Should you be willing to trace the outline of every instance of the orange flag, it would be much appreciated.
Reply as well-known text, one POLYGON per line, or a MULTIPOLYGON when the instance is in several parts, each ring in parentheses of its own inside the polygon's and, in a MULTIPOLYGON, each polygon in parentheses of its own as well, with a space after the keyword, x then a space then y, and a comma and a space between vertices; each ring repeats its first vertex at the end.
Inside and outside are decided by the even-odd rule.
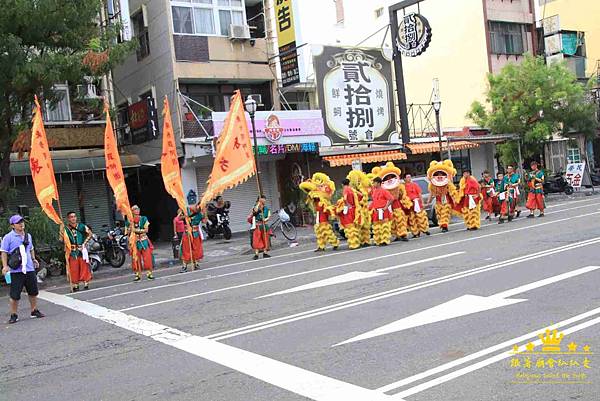
POLYGON ((31 140, 31 147, 29 161, 37 199, 46 215, 58 225, 62 224, 61 218, 53 207, 53 200, 59 201, 59 196, 52 163, 42 116, 41 108, 36 95, 31 140))
POLYGON ((53 205, 54 200, 59 201, 59 195, 51 158, 40 105, 37 96, 35 96, 35 106, 31 139, 31 145, 29 157, 30 167, 36 195, 42 209, 47 216, 58 225, 61 226, 61 232, 59 234, 63 239, 65 247, 65 257, 67 261, 70 253, 71 243, 62 226, 62 219, 56 211, 53 205))
POLYGON ((230 110, 225 121, 224 127, 219 136, 216 146, 216 154, 212 172, 207 183, 207 188, 201 200, 201 207, 225 190, 230 189, 242 183, 256 173, 256 167, 241 94, 238 89, 233 96, 230 110))
MULTIPOLYGON (((105 104, 106 122, 104 141, 106 172, 107 179, 114 193, 117 210, 133 225, 133 214, 130 205, 121 162, 108 108, 108 104, 105 104)), ((129 238, 130 251, 135 259, 137 252, 134 235, 130 235, 129 238)))
POLYGON ((169 104, 167 96, 166 95, 164 101, 163 116, 164 120, 163 129, 163 139, 161 161, 161 171, 164 184, 166 190, 176 201, 179 207, 185 212, 187 208, 186 202, 184 196, 180 169, 177 156, 177 152, 175 142, 175 138, 173 130, 169 104))

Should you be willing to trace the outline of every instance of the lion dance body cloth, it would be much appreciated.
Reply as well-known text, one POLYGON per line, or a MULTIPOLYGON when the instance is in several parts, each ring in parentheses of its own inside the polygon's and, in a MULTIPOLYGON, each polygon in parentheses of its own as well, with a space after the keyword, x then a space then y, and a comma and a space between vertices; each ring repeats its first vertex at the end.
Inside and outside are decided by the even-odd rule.
POLYGON ((358 227, 360 239, 360 244, 363 246, 369 246, 371 242, 371 214, 369 208, 369 194, 371 186, 371 181, 367 174, 358 170, 353 170, 348 173, 347 178, 350 182, 350 186, 358 196, 358 211, 361 217, 360 223, 358 227))
POLYGON ((476 230, 480 228, 481 224, 480 216, 481 206, 481 191, 480 186, 476 179, 470 175, 462 177, 459 186, 459 194, 461 198, 460 202, 461 210, 466 226, 468 230, 476 230))
POLYGON ((408 234, 408 217, 404 210, 412 208, 413 202, 407 197, 405 185, 401 182, 401 170, 390 161, 381 167, 376 167, 371 171, 374 175, 379 176, 382 180, 382 188, 386 190, 393 196, 394 200, 392 201, 391 233, 395 236, 397 240, 406 239, 408 234))
POLYGON ((307 203, 312 205, 315 212, 315 223, 314 228, 317 240, 318 250, 324 250, 328 243, 336 250, 339 245, 339 240, 335 234, 331 225, 330 219, 335 216, 335 206, 331 204, 331 199, 335 190, 335 185, 331 179, 324 173, 317 172, 313 174, 312 178, 305 181, 300 184, 300 189, 307 194, 307 203))
POLYGON ((435 211, 438 223, 443 232, 447 231, 453 210, 458 199, 458 192, 453 183, 453 178, 456 174, 456 171, 451 160, 446 160, 439 162, 435 160, 431 162, 427 172, 427 176, 429 180, 429 189, 431 196, 435 196, 435 211))
POLYGON ((360 247, 362 242, 362 232, 364 224, 365 215, 363 211, 365 204, 363 201, 365 197, 360 188, 363 180, 367 178, 365 174, 359 171, 353 170, 345 177, 349 180, 349 185, 344 187, 342 197, 338 202, 336 210, 341 224, 344 230, 348 243, 349 249, 355 249, 360 247))

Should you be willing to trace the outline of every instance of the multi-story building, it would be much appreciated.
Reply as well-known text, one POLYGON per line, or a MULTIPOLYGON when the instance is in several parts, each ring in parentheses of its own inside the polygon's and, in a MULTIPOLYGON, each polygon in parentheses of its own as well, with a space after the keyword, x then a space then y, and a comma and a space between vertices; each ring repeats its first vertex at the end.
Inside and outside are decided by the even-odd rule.
MULTIPOLYGON (((540 53, 546 56, 547 63, 562 62, 572 71, 582 84, 586 85, 591 78, 594 82, 592 94, 596 102, 600 105, 600 26, 598 20, 600 13, 600 2, 592 0, 567 1, 563 0, 538 0, 537 15, 540 53)), ((545 154, 548 167, 554 171, 564 171, 567 163, 577 163, 586 161, 591 168, 597 167, 600 153, 600 141, 598 137, 590 139, 576 132, 572 132, 563 137, 554 134, 553 140, 546 145, 545 154)))
MULTIPOLYGON (((177 207, 164 190, 160 172, 161 139, 163 98, 168 95, 171 106, 173 124, 180 151, 184 190, 190 203, 202 195, 213 164, 214 141, 223 122, 223 112, 228 111, 232 94, 239 89, 245 98, 250 95, 258 104, 258 111, 279 110, 279 92, 277 88, 276 69, 270 42, 277 39, 273 34, 274 0, 129 0, 129 12, 133 36, 138 38, 140 45, 138 52, 113 71, 116 102, 120 111, 118 128, 122 145, 126 151, 139 155, 143 167, 128 180, 129 197, 153 220, 154 237, 170 238, 172 234, 171 222, 177 207)), ((300 128, 282 128, 284 138, 275 140, 265 135, 265 120, 270 119, 284 122, 281 115, 272 119, 270 113, 257 113, 256 121, 260 163, 259 169, 264 191, 273 210, 279 208, 281 188, 290 170, 281 164, 287 153, 294 153, 301 149, 314 152, 315 136, 304 136, 300 128), (304 147, 296 145, 312 144, 304 147)), ((233 204, 230 213, 232 231, 247 230, 246 218, 258 195, 255 180, 250 180, 223 194, 233 204)), ((295 120, 299 127, 314 127, 314 125, 295 120)))

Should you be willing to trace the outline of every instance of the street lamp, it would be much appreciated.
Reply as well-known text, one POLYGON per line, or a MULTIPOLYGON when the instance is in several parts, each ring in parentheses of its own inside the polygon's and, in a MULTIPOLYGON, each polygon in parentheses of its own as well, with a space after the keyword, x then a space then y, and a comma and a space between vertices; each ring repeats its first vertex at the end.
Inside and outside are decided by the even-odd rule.
POLYGON ((440 121, 440 117, 441 101, 439 93, 439 81, 436 77, 433 80, 433 98, 432 105, 435 112, 436 118, 436 123, 438 136, 439 150, 439 161, 442 161, 443 157, 442 136, 440 121))
POLYGON ((248 112, 251 120, 252 129, 253 133, 254 151, 254 155, 257 172, 257 181, 259 193, 259 197, 263 195, 262 187, 260 177, 260 172, 258 160, 258 149, 256 133, 255 122, 255 114, 257 110, 257 104, 255 100, 248 94, 245 104, 246 111, 248 112))

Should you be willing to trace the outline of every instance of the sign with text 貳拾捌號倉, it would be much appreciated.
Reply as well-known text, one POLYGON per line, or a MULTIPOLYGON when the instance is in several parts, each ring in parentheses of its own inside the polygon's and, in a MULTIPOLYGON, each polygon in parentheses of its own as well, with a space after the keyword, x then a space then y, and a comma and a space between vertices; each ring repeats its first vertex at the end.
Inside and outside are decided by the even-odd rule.
POLYGON ((315 72, 318 85, 319 103, 323 111, 325 123, 325 132, 334 144, 389 142, 391 134, 395 132, 395 124, 393 104, 391 100, 392 89, 391 64, 384 56, 380 49, 345 48, 324 46, 322 54, 314 56, 315 72))
POLYGON ((280 62, 282 85, 284 87, 295 84, 300 82, 300 77, 298 61, 295 26, 294 20, 293 1, 299 0, 275 0, 275 21, 278 40, 278 49, 280 62))
POLYGON ((425 52, 429 45, 432 37, 430 24, 426 18, 419 14, 415 13, 410 13, 403 16, 399 23, 398 32, 398 36, 396 39, 396 46, 401 54, 408 57, 415 57, 420 55, 425 52))

